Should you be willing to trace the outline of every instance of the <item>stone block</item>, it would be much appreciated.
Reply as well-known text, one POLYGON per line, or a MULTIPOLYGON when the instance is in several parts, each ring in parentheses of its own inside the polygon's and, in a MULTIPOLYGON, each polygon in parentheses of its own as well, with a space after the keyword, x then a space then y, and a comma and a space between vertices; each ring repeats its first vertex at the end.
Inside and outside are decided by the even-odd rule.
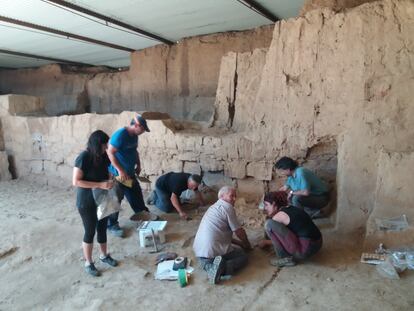
POLYGON ((228 177, 233 178, 242 179, 246 177, 246 169, 247 161, 243 160, 230 160, 232 161, 227 161, 224 166, 225 174, 228 177))
POLYGON ((182 172, 183 170, 183 161, 179 160, 177 157, 173 157, 171 158, 167 158, 163 159, 161 164, 162 168, 162 174, 164 174, 170 172, 182 172))
POLYGON ((217 173, 205 172, 203 175, 203 181, 205 184, 207 186, 218 192, 219 189, 224 186, 231 186, 235 187, 236 185, 236 181, 226 176, 222 173, 217 173))
POLYGON ((32 96, 9 94, 11 95, 0 95, 0 116, 13 115, 13 116, 20 115, 27 115, 36 114, 34 115, 44 114, 45 104, 41 98, 32 96))
POLYGON ((257 179, 251 178, 244 178, 246 179, 241 179, 237 180, 237 194, 238 198, 243 198, 247 201, 258 201, 263 195, 265 191, 266 187, 266 186, 265 182, 256 180, 257 179))
POLYGON ((0 181, 5 181, 13 179, 9 171, 9 165, 8 156, 6 152, 2 151, 0 151, 0 181))
POLYGON ((254 162, 248 163, 246 168, 247 174, 247 176, 253 177, 258 180, 264 180, 268 181, 272 179, 272 163, 263 161, 259 161, 261 162, 254 162))
POLYGON ((224 162, 222 161, 216 160, 214 157, 204 155, 200 157, 200 162, 201 168, 205 173, 205 171, 212 172, 223 171, 224 169, 224 162))
POLYGON ((186 173, 197 174, 201 174, 201 169, 200 165, 196 162, 192 162, 186 161, 184 163, 183 171, 186 173))
POLYGON ((200 153, 199 152, 191 151, 185 151, 178 154, 177 158, 182 161, 197 161, 199 159, 200 155, 200 153))
POLYGON ((202 136, 188 135, 177 135, 177 147, 179 151, 187 151, 200 150, 200 148, 202 144, 202 136))

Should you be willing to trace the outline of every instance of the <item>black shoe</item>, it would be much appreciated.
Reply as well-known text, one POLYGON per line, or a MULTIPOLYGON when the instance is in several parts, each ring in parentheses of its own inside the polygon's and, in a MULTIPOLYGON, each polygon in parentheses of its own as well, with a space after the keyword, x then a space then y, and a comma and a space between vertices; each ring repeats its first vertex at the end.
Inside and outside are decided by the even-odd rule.
POLYGON ((101 274, 96 268, 94 264, 95 263, 90 263, 90 264, 85 266, 85 272, 92 276, 97 277, 101 275, 101 274))
POLYGON ((113 267, 117 266, 118 265, 118 261, 114 259, 109 255, 111 254, 107 254, 107 256, 103 258, 100 258, 101 261, 113 267))
POLYGON ((130 217, 130 220, 133 221, 153 221, 160 220, 160 217, 148 211, 141 211, 141 212, 134 214, 130 217))
POLYGON ((293 258, 294 257, 287 257, 279 258, 275 257, 275 258, 270 259, 270 264, 273 266, 280 267, 278 268, 287 267, 292 267, 296 265, 296 263, 293 258))
POLYGON ((209 283, 213 285, 219 283, 220 279, 221 276, 224 270, 224 261, 222 257, 223 256, 216 256, 213 262, 207 271, 209 282, 209 283))

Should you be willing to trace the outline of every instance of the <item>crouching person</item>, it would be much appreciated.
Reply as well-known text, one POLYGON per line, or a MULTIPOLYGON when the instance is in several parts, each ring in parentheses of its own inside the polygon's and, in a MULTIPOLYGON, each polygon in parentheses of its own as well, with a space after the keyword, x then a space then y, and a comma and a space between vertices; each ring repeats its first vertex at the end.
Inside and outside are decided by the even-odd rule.
POLYGON ((218 284, 222 275, 232 275, 237 271, 247 265, 248 258, 243 249, 252 249, 245 231, 241 226, 238 220, 235 212, 234 205, 236 198, 236 192, 234 188, 225 186, 221 188, 218 194, 218 201, 209 208, 202 219, 195 238, 193 248, 200 265, 207 273, 210 284, 218 284), (239 238, 233 240, 233 232, 239 238), (244 248, 233 247, 232 243, 244 248))
POLYGON ((278 267, 293 266, 296 264, 295 260, 303 260, 310 257, 319 251, 322 245, 322 235, 318 228, 313 222, 308 214, 301 209, 292 206, 288 206, 287 197, 286 193, 282 191, 268 193, 264 196, 264 200, 263 208, 268 217, 265 223, 265 230, 267 235, 270 240, 264 240, 259 243, 259 247, 263 248, 267 246, 273 246, 278 258, 271 259, 270 264, 278 267))

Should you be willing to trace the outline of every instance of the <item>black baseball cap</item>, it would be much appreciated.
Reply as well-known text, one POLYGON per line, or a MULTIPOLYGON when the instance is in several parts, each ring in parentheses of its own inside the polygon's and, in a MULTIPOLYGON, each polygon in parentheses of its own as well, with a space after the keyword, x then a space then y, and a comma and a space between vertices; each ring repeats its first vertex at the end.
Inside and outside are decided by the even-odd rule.
POLYGON ((150 128, 149 130, 146 120, 139 114, 138 113, 135 117, 135 122, 137 122, 144 128, 146 132, 150 132, 150 128))

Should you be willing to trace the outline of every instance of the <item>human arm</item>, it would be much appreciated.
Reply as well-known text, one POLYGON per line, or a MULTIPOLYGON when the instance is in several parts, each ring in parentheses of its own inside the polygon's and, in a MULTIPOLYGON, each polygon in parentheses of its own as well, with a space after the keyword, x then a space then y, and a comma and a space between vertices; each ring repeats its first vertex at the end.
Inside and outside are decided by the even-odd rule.
POLYGON ((288 198, 289 198, 294 195, 305 196, 309 196, 310 192, 308 189, 303 189, 305 190, 290 191, 288 194, 288 198))
POLYGON ((281 211, 277 212, 272 218, 273 220, 283 224, 287 226, 290 222, 290 218, 285 212, 281 211))
POLYGON ((232 239, 232 243, 233 243, 240 246, 244 249, 246 250, 250 250, 252 248, 247 236, 247 235, 244 229, 241 227, 234 231, 234 233, 239 240, 235 239, 232 239))
POLYGON ((111 189, 113 185, 113 181, 111 180, 104 181, 100 182, 96 182, 83 180, 83 172, 80 168, 76 167, 74 167, 73 171, 72 184, 77 187, 84 188, 92 189, 93 188, 98 188, 106 190, 111 189))
POLYGON ((310 194, 311 185, 308 171, 302 168, 298 168, 295 172, 296 187, 293 188, 297 190, 292 189, 288 194, 288 198, 290 198, 294 195, 303 196, 309 196, 310 194))
POLYGON ((290 188, 286 185, 285 185, 281 187, 280 186, 279 191, 282 191, 287 192, 289 189, 290 188))
POLYGON ((177 211, 182 219, 188 219, 188 215, 183 211, 179 198, 175 193, 172 193, 170 198, 171 202, 171 203, 177 211))
POLYGON ((115 167, 118 172, 121 181, 124 181, 130 179, 130 178, 123 169, 120 164, 115 155, 117 151, 118 151, 116 147, 111 144, 108 144, 108 146, 107 153, 112 165, 115 167))

